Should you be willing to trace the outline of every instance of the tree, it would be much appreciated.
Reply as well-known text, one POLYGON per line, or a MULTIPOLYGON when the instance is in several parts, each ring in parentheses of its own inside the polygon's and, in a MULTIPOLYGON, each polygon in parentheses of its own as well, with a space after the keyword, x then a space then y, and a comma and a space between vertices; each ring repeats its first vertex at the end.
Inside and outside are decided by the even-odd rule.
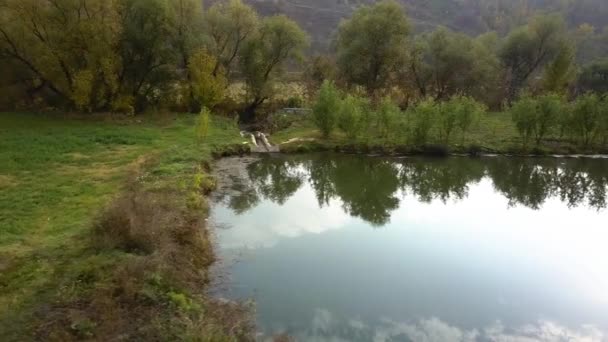
POLYGON ((192 76, 188 67, 190 57, 198 50, 202 47, 203 41, 203 11, 201 1, 197 0, 175 0, 170 2, 172 9, 175 14, 175 21, 173 30, 174 42, 179 54, 178 61, 178 68, 185 70, 187 91, 188 104, 191 105, 194 101, 194 93, 192 87, 192 76))
POLYGON ((168 2, 170 3, 175 16, 173 31, 175 45, 179 52, 179 61, 183 69, 187 68, 188 60, 194 52, 201 48, 203 44, 203 35, 204 31, 203 24, 203 12, 201 0, 173 0, 168 2))
POLYGON ((565 94, 569 86, 574 80, 576 76, 575 54, 573 47, 569 44, 564 43, 564 46, 560 47, 555 59, 548 64, 545 69, 542 81, 542 88, 545 92, 554 93, 565 94))
POLYGON ((259 24, 259 19, 257 14, 250 6, 243 4, 241 0, 231 0, 226 2, 218 2, 211 6, 205 15, 206 30, 210 40, 209 49, 216 61, 214 68, 214 74, 223 68, 229 77, 233 66, 247 40, 253 36, 258 28, 259 24))
POLYGON ((306 34, 296 23, 285 16, 281 15, 263 19, 259 32, 247 42, 240 57, 241 71, 246 83, 249 100, 249 104, 241 114, 241 121, 250 122, 255 118, 256 109, 265 101, 272 96, 275 76, 280 75, 283 70, 283 66, 289 61, 295 61, 301 59, 304 50, 308 45, 308 38, 306 34))
POLYGON ((191 80, 192 96, 196 107, 208 108, 211 109, 223 99, 225 90, 227 85, 227 81, 221 69, 214 75, 214 70, 216 63, 215 59, 204 50, 199 50, 192 55, 189 59, 188 68, 191 80))
POLYGON ((335 80, 336 72, 335 61, 330 56, 324 55, 316 55, 308 61, 305 71, 304 78, 309 96, 314 96, 315 92, 319 89, 322 83, 326 80, 335 80))
MULTIPOLYGON (((335 126, 336 125, 337 117, 340 111, 341 103, 339 91, 331 81, 325 81, 321 87, 315 104, 313 110, 313 119, 315 124, 325 138, 329 137, 335 126)), ((352 121, 346 125, 350 125, 354 123, 352 121)))
POLYGON ((397 2, 390 0, 384 0, 373 5, 360 7, 351 17, 340 24, 337 37, 337 63, 341 75, 348 83, 365 87, 369 95, 374 95, 380 89, 388 86, 392 75, 404 61, 406 41, 411 28, 403 9, 397 2))
POLYGON ((404 77, 418 92, 420 96, 433 96, 436 100, 447 99, 453 95, 460 93, 490 100, 488 94, 493 92, 489 89, 496 89, 499 72, 499 63, 496 56, 489 46, 483 44, 487 41, 473 39, 463 34, 453 32, 445 28, 441 27, 431 33, 423 35, 417 39, 409 53, 408 66, 404 77))
POLYGON ((136 109, 141 110, 150 102, 154 102, 156 97, 167 91, 175 77, 175 62, 179 58, 172 43, 174 40, 175 14, 166 0, 119 0, 119 11, 121 18, 120 52, 122 61, 122 67, 119 73, 120 85, 120 93, 133 98, 136 109))
POLYGON ((568 43, 565 39, 565 24, 562 17, 557 14, 533 17, 527 25, 517 28, 508 35, 500 50, 499 55, 502 62, 508 73, 509 78, 507 88, 508 93, 507 98, 510 101, 514 100, 517 94, 533 74, 541 70, 548 64, 555 60, 559 56, 568 56, 563 50, 570 48, 568 43))
POLYGON ((47 89, 50 93, 47 99, 52 99, 55 105, 91 110, 107 108, 118 86, 117 72, 122 64, 115 48, 119 40, 120 26, 117 8, 114 3, 98 0, 84 0, 79 2, 68 0, 5 0, 0 8, 0 59, 22 70, 15 72, 16 81, 24 85, 25 92, 29 94, 40 93, 47 89), (87 9, 86 15, 82 15, 82 6, 87 9))

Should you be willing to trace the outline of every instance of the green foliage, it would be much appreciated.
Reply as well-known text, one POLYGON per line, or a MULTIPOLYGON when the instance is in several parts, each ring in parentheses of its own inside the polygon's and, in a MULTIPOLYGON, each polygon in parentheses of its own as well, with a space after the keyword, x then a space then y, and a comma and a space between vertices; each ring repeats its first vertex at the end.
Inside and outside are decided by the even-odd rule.
POLYGON ((243 4, 241 0, 231 0, 227 1, 220 1, 213 4, 205 14, 204 18, 208 35, 210 39, 208 46, 217 63, 214 67, 214 71, 218 70, 221 66, 229 76, 237 58, 240 54, 242 49, 255 34, 260 25, 258 15, 250 6, 243 4))
POLYGON ((301 60, 304 49, 309 45, 307 34, 294 22, 285 16, 278 16, 268 17, 263 20, 258 32, 249 40, 243 49, 240 60, 242 73, 246 84, 250 102, 246 116, 241 119, 245 121, 251 121, 255 115, 255 109, 274 94, 274 81, 276 77, 282 74, 284 65, 289 61, 301 60))
POLYGON ((403 9, 395 0, 383 0, 371 6, 362 6, 353 13, 352 17, 342 22, 338 30, 337 43, 337 64, 342 77, 350 83, 365 87, 369 94, 373 94, 378 90, 388 86, 393 72, 401 63, 405 55, 406 40, 410 30, 410 26, 403 9))
POLYGON ((566 92, 568 87, 576 77, 575 54, 574 48, 570 45, 564 43, 564 46, 560 47, 555 59, 547 65, 544 71, 542 89, 547 92, 562 94, 566 92))
MULTIPOLYGON (((540 144, 543 138, 547 136, 555 127, 559 125, 561 120, 565 120, 563 116, 567 111, 563 98, 556 94, 549 94, 534 98, 528 95, 524 96, 514 103, 511 108, 512 118, 523 141, 525 147, 531 138, 535 139, 536 145, 540 144)), ((566 122, 570 121, 566 119, 566 122)))
POLYGON ((462 134, 462 139, 463 145, 467 134, 470 130, 472 125, 478 121, 482 115, 484 115, 487 109, 485 105, 476 101, 470 97, 453 97, 450 101, 454 103, 455 108, 456 112, 456 125, 460 130, 462 134))
POLYGON ((510 78, 508 86, 508 100, 513 100, 522 89, 531 76, 536 72, 543 69, 548 63, 550 65, 547 77, 547 88, 560 88, 567 77, 570 68, 571 48, 565 37, 565 24, 563 18, 558 15, 548 15, 533 17, 528 24, 513 31, 507 36, 499 52, 499 56, 504 66, 510 74, 510 78))
POLYGON ((439 135, 439 139, 445 144, 449 143, 450 136, 455 129, 457 124, 458 117, 458 113, 462 111, 461 107, 461 103, 453 98, 448 101, 438 104, 437 119, 439 135))
POLYGON ((410 122, 411 126, 411 137, 414 143, 420 145, 428 143, 430 139, 431 131, 434 127, 439 105, 431 98, 427 98, 416 105, 410 114, 411 118, 410 122))
POLYGON ((365 99, 349 94, 341 103, 337 120, 338 126, 347 136, 349 139, 353 140, 359 137, 361 133, 367 127, 364 127, 364 117, 368 111, 367 102, 365 99))
POLYGON ((178 308, 183 311, 188 312, 199 312, 201 309, 200 305, 199 305, 191 299, 184 293, 178 293, 171 291, 167 295, 170 302, 178 308))
POLYGON ((589 146, 599 134, 602 127, 602 121, 605 120, 605 108, 602 108, 602 102, 597 94, 587 93, 577 98, 573 106, 572 115, 572 122, 576 134, 583 146, 589 146))
MULTIPOLYGON (((3 265, 0 281, 3 285, 0 294, 0 329, 3 339, 10 341, 23 341, 32 339, 32 332, 42 326, 49 331, 60 329, 61 340, 114 340, 134 335, 149 340, 159 339, 159 332, 180 330, 186 319, 191 324, 192 317, 185 318, 164 300, 158 303, 139 288, 143 279, 161 271, 168 288, 156 298, 165 299, 167 291, 186 294, 193 304, 202 302, 198 296, 193 296, 176 280, 203 273, 198 259, 211 249, 193 249, 192 243, 205 237, 205 230, 191 221, 200 217, 197 212, 193 218, 185 212, 186 196, 178 185, 182 180, 190 186, 200 163, 211 160, 212 150, 243 142, 231 121, 218 117, 211 121, 205 144, 196 144, 195 117, 181 114, 169 122, 158 122, 147 116, 119 121, 70 119, 41 113, 1 113, 0 118, 0 223, 0 247, 3 265), (136 207, 134 211, 126 211, 127 219, 140 228, 137 232, 151 238, 155 245, 169 242, 174 247, 149 255, 134 255, 118 250, 98 249, 98 236, 93 236, 91 226, 102 209, 119 196, 120 192, 134 184, 151 190, 158 195, 143 201, 145 196, 137 196, 119 204, 136 207), (122 324, 118 311, 129 312, 128 316, 144 322, 137 327, 122 324), (176 258, 174 264, 158 265, 159 259, 176 258), (168 210, 175 215, 168 218, 162 215, 168 210), (40 222, 44 222, 45 231, 41 235, 40 222), (166 203, 176 193, 176 202, 166 203), (141 336, 142 331, 148 331, 150 335, 141 336), (39 252, 47 257, 38 258, 39 252)), ((116 228, 123 229, 129 225, 120 219, 116 228)), ((196 293, 205 288, 204 284, 196 283, 196 293)), ((202 178, 201 189, 207 188, 208 179, 202 178)), ((202 318, 208 324, 211 312, 202 318)), ((121 238, 113 233, 112 239, 121 238)))
POLYGON ((329 137, 333 130, 336 124, 338 114, 340 110, 341 103, 340 94, 332 81, 325 81, 321 87, 315 104, 313 110, 313 119, 315 124, 325 138, 329 137))
POLYGON ((191 86, 193 98, 198 106, 212 108, 224 98, 224 93, 227 86, 227 81, 223 74, 222 69, 214 73, 215 64, 216 64, 215 58, 211 56, 201 49, 192 55, 189 59, 188 68, 191 79, 191 86))
POLYGON ((196 125, 196 134, 198 141, 202 141, 208 136, 211 120, 210 116, 211 116, 210 110, 206 107, 203 107, 200 112, 198 116, 198 121, 196 125))
POLYGON ((496 88, 499 71, 499 62, 496 56, 490 48, 480 42, 462 33, 457 33, 445 28, 441 27, 432 33, 423 35, 418 38, 410 52, 409 65, 406 77, 411 87, 417 90, 420 96, 433 96, 437 99, 446 99, 455 94, 464 92, 468 95, 484 98, 488 98, 487 90, 496 88))
POLYGON ((542 139, 546 137, 559 122, 561 113, 566 112, 565 105, 563 98, 556 94, 549 94, 538 97, 537 101, 538 101, 537 117, 535 119, 534 135, 535 135, 536 144, 540 145, 542 139))
POLYGON ((523 145, 527 146, 534 133, 535 124, 535 120, 537 116, 538 108, 536 100, 528 95, 525 95, 515 102, 510 109, 512 117, 518 132, 523 140, 523 145))
POLYGON ((379 109, 377 113, 378 119, 378 127, 380 131, 381 136, 385 138, 390 138, 395 132, 399 122, 401 118, 401 112, 399 108, 389 97, 385 97, 382 101, 379 109))

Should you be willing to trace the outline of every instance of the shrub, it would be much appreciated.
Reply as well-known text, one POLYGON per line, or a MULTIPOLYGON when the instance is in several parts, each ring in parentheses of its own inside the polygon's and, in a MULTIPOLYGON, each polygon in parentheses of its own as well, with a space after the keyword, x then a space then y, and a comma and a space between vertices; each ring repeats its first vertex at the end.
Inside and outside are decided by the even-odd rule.
POLYGON ((464 144, 465 138, 466 140, 466 135, 472 125, 479 120, 480 117, 487 111, 487 107, 483 104, 470 97, 459 97, 455 99, 460 103, 460 104, 456 113, 456 124, 460 130, 462 134, 462 143, 464 144))
POLYGON ((412 118, 411 123, 412 128, 411 135, 415 144, 425 144, 429 141, 431 131, 437 110, 437 103, 431 98, 429 98, 416 105, 410 114, 412 118))
POLYGON ((600 129, 600 133, 602 140, 602 144, 605 145, 608 141, 608 96, 604 96, 603 100, 601 102, 600 107, 601 105, 600 129))
POLYGON ((535 121, 538 109, 537 101, 533 98, 527 95, 525 95, 512 105, 510 111, 517 130, 523 141, 523 145, 527 146, 530 139, 533 136, 535 128, 535 121))
POLYGON ((448 144, 450 136, 456 127, 458 118, 458 113, 463 111, 462 106, 462 102, 456 97, 452 97, 449 101, 441 103, 437 106, 438 120, 438 124, 439 138, 444 144, 448 144))
POLYGON ((297 96, 292 96, 287 99, 286 103, 285 103, 288 108, 299 108, 303 107, 304 103, 303 99, 301 97, 297 96))
POLYGON ((556 94, 541 95, 537 100, 537 108, 535 120, 534 134, 535 136, 536 144, 539 145, 542 140, 559 122, 560 115, 564 110, 565 106, 562 97, 556 94))
POLYGON ((378 124, 380 132, 383 137, 388 138, 395 130, 401 114, 401 112, 399 108, 389 97, 385 97, 382 101, 378 113, 378 124))
POLYGON ((336 124, 338 113, 340 109, 340 95, 338 90, 332 81, 324 81, 321 87, 320 91, 313 109, 313 119, 315 124, 325 138, 329 137, 336 124))
POLYGON ((577 98, 573 106, 572 117, 572 122, 574 126, 574 130, 580 141, 584 146, 588 146, 595 138, 597 136, 602 125, 602 102, 598 96, 592 93, 588 93, 577 98))
POLYGON ((353 95, 348 95, 341 104, 338 119, 338 127, 351 139, 356 139, 364 127, 364 120, 363 120, 366 110, 366 104, 364 99, 353 95))

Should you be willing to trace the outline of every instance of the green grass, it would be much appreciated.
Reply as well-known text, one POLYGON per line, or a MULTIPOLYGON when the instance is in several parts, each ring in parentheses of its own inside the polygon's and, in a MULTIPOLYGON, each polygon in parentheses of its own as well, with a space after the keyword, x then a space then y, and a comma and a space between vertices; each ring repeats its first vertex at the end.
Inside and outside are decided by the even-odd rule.
POLYGON ((178 187, 196 172, 202 162, 209 161, 213 151, 229 144, 243 142, 230 120, 214 118, 208 137, 202 142, 197 142, 194 127, 196 117, 187 115, 162 120, 146 118, 110 122, 91 119, 68 119, 45 115, 3 113, 0 119, 0 340, 20 340, 32 332, 33 315, 42 307, 51 304, 55 299, 77 296, 74 283, 83 269, 105 267, 110 272, 121 255, 113 251, 98 253, 91 252, 90 235, 92 223, 104 207, 121 192, 129 175, 136 175, 144 180, 147 187, 160 189, 178 187))

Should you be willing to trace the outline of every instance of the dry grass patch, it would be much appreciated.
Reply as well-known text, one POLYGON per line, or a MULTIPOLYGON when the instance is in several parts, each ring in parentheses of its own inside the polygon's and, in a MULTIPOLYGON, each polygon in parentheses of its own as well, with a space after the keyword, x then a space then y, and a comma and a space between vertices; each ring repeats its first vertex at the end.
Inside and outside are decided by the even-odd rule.
POLYGON ((7 175, 0 175, 0 189, 2 188, 6 188, 16 186, 18 183, 15 178, 15 177, 7 175))
POLYGON ((167 192, 151 192, 142 190, 132 182, 121 197, 117 198, 99 217, 94 225, 91 244, 95 253, 90 262, 76 271, 78 290, 71 290, 61 296, 64 300, 40 312, 44 322, 37 331, 37 336, 59 341, 94 340, 173 340, 246 341, 251 340, 254 324, 248 307, 240 304, 211 300, 206 296, 205 289, 209 282, 209 267, 216 260, 203 214, 179 204, 183 201, 179 193, 167 192), (107 254, 118 256, 118 260, 106 261, 103 256, 107 254))

